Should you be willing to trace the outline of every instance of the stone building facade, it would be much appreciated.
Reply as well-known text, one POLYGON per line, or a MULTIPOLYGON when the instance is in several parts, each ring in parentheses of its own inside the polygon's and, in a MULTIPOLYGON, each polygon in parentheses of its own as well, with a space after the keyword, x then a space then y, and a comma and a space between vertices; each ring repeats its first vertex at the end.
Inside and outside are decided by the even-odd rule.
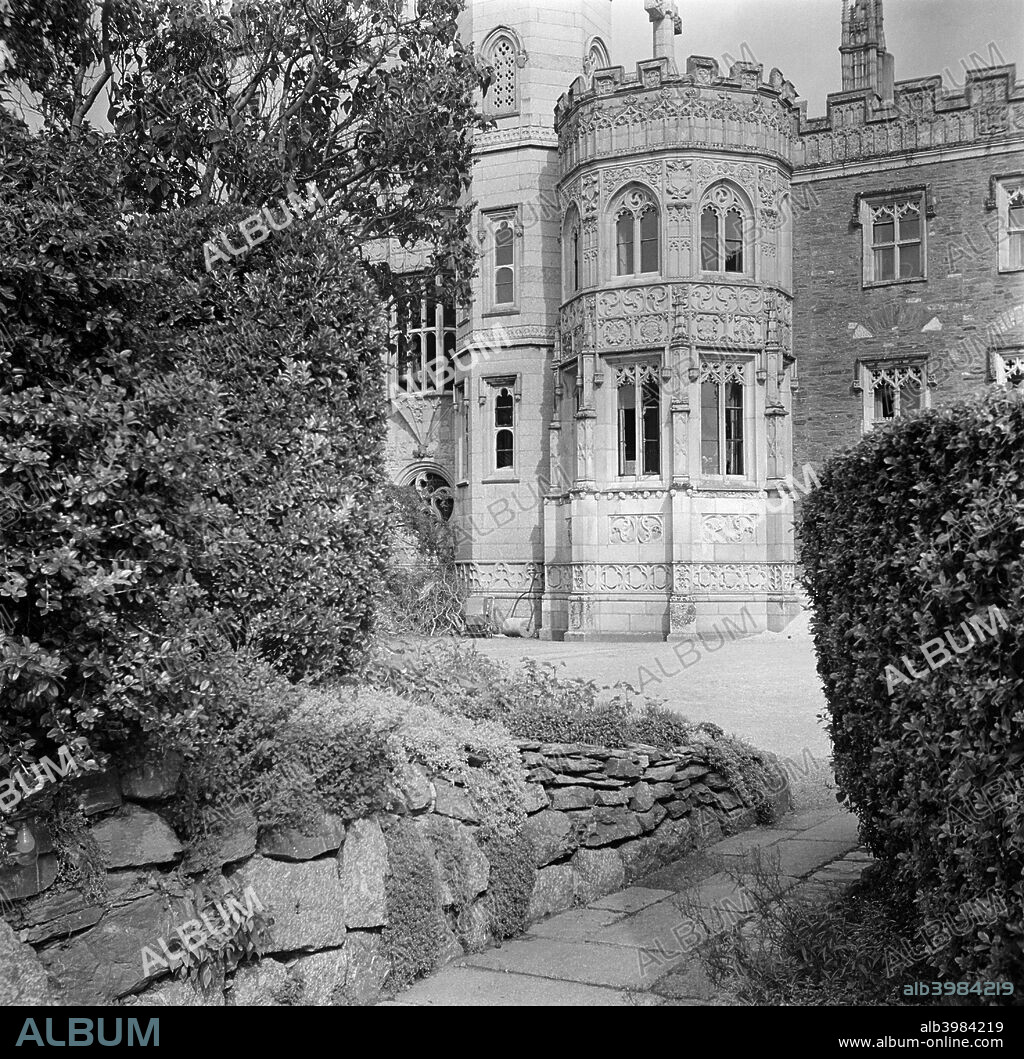
POLYGON ((483 103, 495 126, 476 140, 473 190, 480 263, 472 305, 455 309, 425 303, 397 313, 390 457, 396 482, 416 485, 455 524, 471 610, 525 623, 548 639, 691 639, 716 630, 781 629, 799 610, 792 528, 793 506, 826 457, 881 421, 993 384, 1024 379, 1024 88, 1011 65, 972 70, 961 90, 945 90, 940 77, 898 83, 885 43, 881 0, 841 0, 841 91, 829 96, 825 117, 809 119, 793 85, 778 70, 738 61, 727 72, 709 57, 675 61, 681 22, 672 2, 645 0, 654 36, 653 56, 630 73, 611 63, 609 0, 557 0, 542 9, 498 0, 472 0, 462 30, 486 56, 495 74, 483 103), (449 356, 450 371, 431 370, 449 356))

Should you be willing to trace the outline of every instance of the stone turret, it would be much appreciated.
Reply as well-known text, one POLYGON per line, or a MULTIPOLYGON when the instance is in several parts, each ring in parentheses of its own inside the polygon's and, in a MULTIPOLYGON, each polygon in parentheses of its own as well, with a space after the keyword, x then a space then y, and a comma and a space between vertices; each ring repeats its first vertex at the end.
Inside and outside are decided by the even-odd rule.
POLYGON ((634 78, 614 66, 576 80, 558 104, 556 124, 560 137, 563 289, 550 447, 550 480, 568 483, 562 494, 546 498, 544 628, 573 641, 613 636, 694 640, 739 617, 747 630, 781 628, 796 610, 792 534, 784 490, 791 471, 792 277, 791 142, 799 120, 795 89, 776 69, 765 79, 760 64, 735 62, 723 77, 714 58, 690 57, 681 76, 669 52, 671 5, 649 2, 658 55, 637 64, 634 78))
POLYGON ((893 99, 894 75, 894 58, 886 50, 883 22, 882 0, 843 0, 841 53, 842 59, 842 88, 844 92, 851 91, 870 90, 885 101, 893 99))

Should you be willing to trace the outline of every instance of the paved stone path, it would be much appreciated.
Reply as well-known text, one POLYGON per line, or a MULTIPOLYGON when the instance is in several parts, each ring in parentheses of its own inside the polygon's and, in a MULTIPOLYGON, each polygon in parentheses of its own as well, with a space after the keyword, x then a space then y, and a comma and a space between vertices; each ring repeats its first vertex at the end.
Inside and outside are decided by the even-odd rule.
POLYGON ((705 1004, 717 1000, 692 948, 704 935, 701 920, 715 921, 724 928, 753 918, 750 897, 734 877, 750 867, 759 849, 764 863, 777 864, 781 885, 823 896, 856 880, 872 858, 859 847, 856 817, 833 808, 789 813, 770 829, 754 829, 726 839, 651 874, 642 883, 579 908, 536 922, 522 939, 460 959, 384 1004, 430 1006, 631 1006, 705 1004))

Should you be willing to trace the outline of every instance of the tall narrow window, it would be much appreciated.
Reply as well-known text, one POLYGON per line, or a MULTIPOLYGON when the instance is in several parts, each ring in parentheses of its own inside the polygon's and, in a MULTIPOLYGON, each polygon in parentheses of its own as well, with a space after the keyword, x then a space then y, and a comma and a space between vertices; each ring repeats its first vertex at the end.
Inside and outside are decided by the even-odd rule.
POLYGON ((485 45, 484 51, 491 68, 491 82, 484 96, 484 110, 487 115, 493 117, 516 114, 519 108, 517 79, 519 56, 519 50, 511 35, 506 32, 497 35, 489 45, 485 45))
POLYGON ((494 260, 495 264, 494 287, 494 299, 496 305, 512 305, 515 301, 515 233, 512 223, 506 219, 498 223, 494 233, 494 260))
POLYGON ((701 456, 702 474, 712 476, 728 475, 743 476, 745 472, 745 439, 744 422, 745 400, 745 369, 743 364, 723 361, 707 361, 701 364, 701 456))
POLYGON ((469 420, 469 404, 467 398, 467 387, 465 382, 459 382, 454 389, 454 404, 456 417, 457 473, 459 482, 468 480, 469 474, 469 443, 470 439, 469 420))
POLYGON ((1014 271, 1024 269, 1024 179, 1018 177, 1008 180, 1004 179, 999 183, 996 200, 999 208, 999 270, 1004 271, 1014 271))
POLYGON ((738 211, 731 209, 725 214, 724 232, 725 250, 724 272, 743 273, 743 219, 738 211))
POLYGON ((865 228, 864 281, 870 283, 894 282, 924 277, 924 263, 923 198, 921 194, 910 196, 876 199, 866 204, 865 228))
POLYGON ((634 218, 632 214, 625 212, 618 217, 616 224, 616 247, 617 275, 630 275, 634 273, 634 218))
POLYGON ((579 290, 581 285, 581 235, 580 228, 577 226, 572 233, 571 245, 572 261, 572 288, 574 292, 579 290))
POLYGON ((621 197, 615 210, 615 243, 616 251, 615 268, 616 274, 621 276, 654 273, 660 272, 660 216, 657 206, 645 191, 635 188, 629 190, 621 197))
POLYGON ((413 296, 403 299, 391 309, 391 350, 396 372, 398 388, 405 392, 451 392, 454 380, 454 362, 456 339, 455 307, 424 297, 413 296))
POLYGON ((500 472, 514 471, 516 462, 515 431, 516 405, 514 387, 514 380, 499 380, 490 382, 491 392, 492 438, 493 464, 494 470, 500 472))
POLYGON ((706 271, 718 271, 720 258, 719 245, 719 212, 711 205, 705 207, 701 214, 701 268, 706 271))
POLYGON ((1010 263, 1010 267, 1015 269, 1024 268, 1024 183, 1011 191, 1008 198, 1007 225, 1008 244, 1010 263))
POLYGON ((661 390, 657 364, 635 364, 615 369, 617 403, 618 473, 620 477, 661 475, 661 390))
POLYGON ((658 216, 655 210, 651 209, 645 212, 640 218, 639 231, 641 253, 640 254, 640 272, 645 274, 659 271, 659 257, 658 216))
POLYGON ((582 280, 582 245, 580 219, 576 208, 572 207, 566 214, 563 224, 563 243, 565 251, 565 289, 567 297, 580 289, 582 280))
POLYGON ((719 185, 709 192, 702 207, 700 217, 700 256, 701 268, 706 271, 740 274, 745 273, 745 230, 749 214, 746 205, 729 185, 719 185))

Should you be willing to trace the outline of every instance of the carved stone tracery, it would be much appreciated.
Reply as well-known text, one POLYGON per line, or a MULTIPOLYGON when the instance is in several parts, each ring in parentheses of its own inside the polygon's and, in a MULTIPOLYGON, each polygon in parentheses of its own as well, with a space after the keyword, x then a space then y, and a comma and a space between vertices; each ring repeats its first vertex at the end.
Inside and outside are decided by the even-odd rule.
POLYGON ((644 544, 661 541, 664 537, 664 521, 662 515, 650 514, 641 514, 637 515, 609 515, 609 539, 611 543, 644 544))

